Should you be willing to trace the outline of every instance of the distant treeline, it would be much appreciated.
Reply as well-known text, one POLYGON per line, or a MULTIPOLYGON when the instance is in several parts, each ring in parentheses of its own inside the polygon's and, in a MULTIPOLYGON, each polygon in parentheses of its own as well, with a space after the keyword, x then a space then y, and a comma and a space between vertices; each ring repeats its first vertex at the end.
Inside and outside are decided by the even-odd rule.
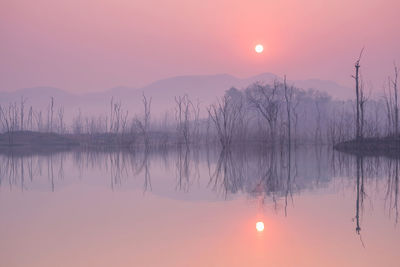
POLYGON ((86 116, 78 110, 71 121, 67 123, 64 118, 64 110, 62 106, 57 106, 57 100, 51 97, 48 106, 43 110, 35 110, 27 104, 27 99, 23 98, 18 102, 0 106, 0 131, 8 136, 9 144, 14 144, 13 133, 22 131, 49 132, 79 137, 93 144, 119 143, 127 145, 141 144, 148 145, 166 145, 170 144, 187 145, 210 143, 219 143, 223 147, 246 142, 261 142, 268 145, 299 144, 336 144, 356 138, 378 138, 390 136, 398 136, 399 131, 397 70, 396 66, 394 79, 390 78, 381 98, 372 99, 365 93, 364 86, 358 75, 359 61, 356 62, 356 101, 343 101, 335 100, 328 94, 313 90, 304 90, 286 82, 286 78, 282 81, 276 81, 272 84, 255 83, 242 90, 231 88, 225 92, 224 96, 218 99, 211 106, 202 106, 200 102, 185 95, 175 97, 175 110, 166 112, 163 118, 151 118, 152 99, 142 95, 143 110, 141 114, 131 114, 118 102, 111 98, 107 113, 96 116, 86 116))

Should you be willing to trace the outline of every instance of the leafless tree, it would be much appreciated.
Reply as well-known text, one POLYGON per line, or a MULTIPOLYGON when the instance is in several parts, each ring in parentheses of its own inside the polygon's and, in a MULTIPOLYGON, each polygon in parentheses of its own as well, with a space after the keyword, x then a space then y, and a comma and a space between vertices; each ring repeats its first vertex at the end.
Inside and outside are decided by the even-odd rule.
POLYGON ((33 110, 32 105, 29 110, 28 117, 28 121, 27 123, 30 131, 33 131, 33 110))
POLYGON ((54 109, 54 97, 51 97, 50 100, 50 104, 48 110, 48 122, 47 127, 49 132, 53 132, 53 125, 54 109))
POLYGON ((24 129, 24 108, 26 100, 27 99, 22 96, 21 98, 20 105, 20 130, 23 131, 24 129))
POLYGON ((62 107, 61 106, 58 110, 58 119, 59 123, 58 132, 62 134, 64 134, 66 129, 65 130, 64 114, 64 108, 62 107))
POLYGON ((201 100, 197 99, 196 104, 192 103, 193 114, 192 118, 193 124, 192 136, 193 142, 198 143, 200 138, 200 126, 201 128, 200 121, 200 113, 201 109, 200 108, 200 101, 201 100))
POLYGON ((8 144, 13 146, 14 142, 14 132, 17 130, 18 126, 18 111, 17 104, 15 103, 10 103, 7 108, 4 108, 0 106, 0 116, 3 128, 6 132, 8 136, 8 144))
POLYGON ((193 109, 193 105, 188 96, 184 94, 184 96, 175 97, 176 108, 175 111, 175 116, 177 123, 177 125, 178 143, 181 144, 182 139, 188 148, 190 141, 191 130, 190 129, 190 122, 192 117, 193 109))
POLYGON ((284 93, 286 105, 287 119, 287 126, 288 134, 287 139, 288 137, 289 150, 291 146, 291 138, 292 140, 291 131, 291 120, 292 104, 294 92, 294 88, 293 86, 289 86, 287 85, 286 74, 284 77, 284 93))
POLYGON ((242 105, 235 105, 232 100, 230 96, 226 95, 219 99, 216 104, 212 104, 208 109, 209 116, 213 122, 218 135, 219 140, 223 148, 223 149, 227 148, 231 145, 232 139, 235 129, 236 123, 242 110, 242 105))
POLYGON ((275 81, 272 87, 269 85, 264 85, 256 82, 253 86, 249 87, 246 92, 248 100, 251 106, 257 110, 267 122, 269 127, 269 133, 272 145, 275 143, 277 122, 278 118, 278 114, 280 107, 279 83, 275 81))
POLYGON ((393 136, 399 136, 399 118, 398 95, 398 71, 396 63, 394 66, 394 78, 388 77, 388 83, 387 90, 384 86, 384 100, 386 108, 387 128, 387 135, 393 136))
POLYGON ((44 130, 43 127, 43 120, 42 111, 38 111, 34 113, 34 117, 36 122, 37 130, 38 131, 40 132, 44 130))
POLYGON ((73 123, 72 130, 74 134, 82 134, 83 132, 83 122, 81 110, 79 108, 78 115, 73 119, 73 123))
POLYGON ((143 118, 136 118, 135 122, 142 134, 144 139, 144 142, 146 149, 149 147, 149 143, 150 139, 149 134, 150 127, 151 111, 151 103, 152 99, 151 97, 148 99, 143 92, 142 97, 142 101, 144 109, 144 113, 142 117, 143 118))

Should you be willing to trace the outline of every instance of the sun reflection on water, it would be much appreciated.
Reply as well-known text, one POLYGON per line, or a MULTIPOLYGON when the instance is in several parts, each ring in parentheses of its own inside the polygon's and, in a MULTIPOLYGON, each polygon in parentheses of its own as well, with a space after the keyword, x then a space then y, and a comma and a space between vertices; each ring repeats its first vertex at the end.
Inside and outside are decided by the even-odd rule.
POLYGON ((256 223, 256 228, 258 232, 263 232, 264 230, 264 223, 260 221, 256 223))

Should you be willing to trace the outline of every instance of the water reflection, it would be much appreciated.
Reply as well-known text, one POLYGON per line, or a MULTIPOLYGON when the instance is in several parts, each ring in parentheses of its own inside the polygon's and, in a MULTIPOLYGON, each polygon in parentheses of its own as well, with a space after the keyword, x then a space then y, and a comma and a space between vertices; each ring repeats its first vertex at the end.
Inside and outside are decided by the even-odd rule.
POLYGON ((288 216, 291 207, 295 206, 295 196, 304 192, 317 192, 321 190, 333 190, 331 185, 340 190, 354 188, 355 209, 354 220, 356 233, 361 236, 362 228, 362 219, 366 201, 371 202, 368 206, 372 206, 372 194, 380 194, 385 200, 385 212, 397 225, 399 214, 398 209, 399 187, 399 159, 353 156, 333 151, 324 146, 306 147, 299 147, 288 149, 257 147, 241 147, 219 150, 210 148, 194 149, 184 145, 171 149, 166 148, 159 150, 145 148, 136 151, 122 150, 84 150, 35 154, 14 153, 10 151, 0 156, 0 188, 12 190, 48 190, 54 192, 72 183, 71 176, 83 181, 95 173, 99 178, 89 182, 101 183, 104 177, 108 177, 108 186, 113 190, 119 190, 132 185, 131 181, 140 181, 143 192, 151 191, 156 194, 167 194, 171 198, 177 197, 171 191, 184 193, 190 196, 193 187, 197 190, 202 189, 199 198, 209 199, 210 193, 222 200, 230 199, 243 195, 250 199, 255 199, 262 204, 273 203, 274 210, 288 216), (166 177, 171 171, 175 173, 175 182, 166 183, 166 177), (152 179, 152 171, 157 172, 156 179, 152 179), (153 187, 160 184, 155 191, 153 187))
POLYGON ((41 154, 8 153, 0 155, 0 235, 5 242, 0 242, 1 263, 6 266, 46 266, 121 266, 211 266, 250 266, 325 266, 328 261, 332 266, 397 266, 400 237, 396 226, 398 219, 399 160, 395 159, 354 156, 335 152, 326 147, 299 147, 289 149, 278 147, 239 147, 223 150, 207 147, 201 149, 185 146, 157 150, 144 147, 139 150, 79 150, 41 154))
POLYGON ((264 231, 264 223, 260 221, 256 223, 256 229, 259 233, 260 232, 264 231))
POLYGON ((357 182, 356 183, 356 190, 357 194, 356 199, 356 213, 355 217, 356 225, 356 231, 359 236, 360 234, 360 239, 364 247, 364 244, 361 237, 360 230, 361 232, 360 221, 360 206, 362 211, 363 210, 364 204, 365 191, 364 190, 364 158, 361 156, 357 156, 356 159, 356 164, 357 168, 356 175, 357 182))

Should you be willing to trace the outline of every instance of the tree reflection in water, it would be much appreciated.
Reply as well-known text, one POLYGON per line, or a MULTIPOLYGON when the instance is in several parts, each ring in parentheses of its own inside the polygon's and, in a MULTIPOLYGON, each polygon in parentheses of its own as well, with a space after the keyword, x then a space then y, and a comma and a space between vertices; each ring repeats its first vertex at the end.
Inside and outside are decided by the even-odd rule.
POLYGON ((0 156, 0 188, 5 189, 34 190, 36 183, 44 186, 50 191, 57 191, 62 182, 67 183, 70 178, 69 171, 76 168, 79 172, 79 179, 85 179, 86 174, 94 170, 101 170, 102 175, 110 177, 109 184, 112 190, 125 186, 133 176, 143 180, 143 191, 153 191, 153 182, 151 178, 151 171, 155 168, 166 170, 175 170, 176 182, 170 186, 175 190, 189 193, 194 184, 212 191, 224 199, 237 194, 243 194, 254 199, 260 199, 261 203, 271 202, 276 211, 282 210, 288 217, 290 204, 295 204, 295 196, 305 190, 315 190, 329 187, 333 183, 342 185, 344 189, 355 186, 355 213, 354 220, 356 232, 361 238, 362 224, 362 216, 366 200, 371 193, 375 192, 383 194, 388 215, 397 225, 399 214, 398 209, 399 187, 399 160, 380 157, 367 157, 360 155, 353 156, 333 151, 326 147, 293 147, 289 149, 284 147, 275 148, 259 146, 226 148, 221 150, 209 148, 201 149, 194 149, 189 146, 172 148, 154 149, 147 147, 133 151, 129 150, 78 150, 65 152, 33 153, 24 153, 20 151, 8 151, 0 156))

